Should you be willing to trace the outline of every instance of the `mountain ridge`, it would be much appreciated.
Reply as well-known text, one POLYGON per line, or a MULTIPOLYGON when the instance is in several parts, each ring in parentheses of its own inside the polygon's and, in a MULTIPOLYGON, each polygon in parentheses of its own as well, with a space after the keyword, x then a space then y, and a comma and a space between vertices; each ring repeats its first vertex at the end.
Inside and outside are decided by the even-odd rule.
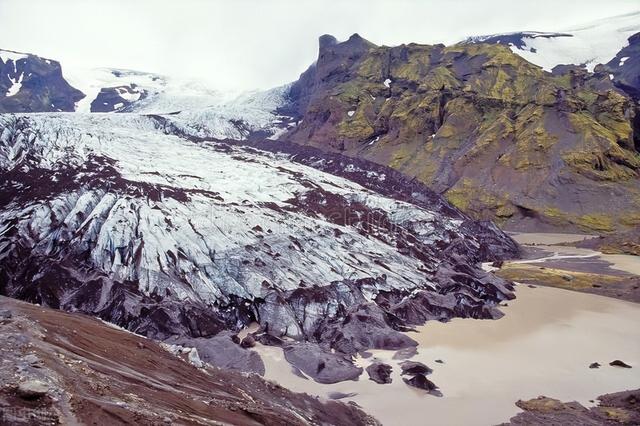
POLYGON ((635 226, 640 222, 637 183, 640 160, 634 140, 633 119, 636 107, 628 95, 616 87, 605 72, 593 74, 575 67, 548 74, 513 53, 507 46, 486 44, 445 46, 408 44, 395 47, 337 44, 321 44, 318 61, 302 74, 291 90, 293 108, 302 123, 284 135, 282 139, 361 157, 393 167, 426 183, 475 218, 494 219, 511 229, 555 228, 568 226, 574 230, 604 232, 635 226), (621 216, 606 220, 611 209, 621 216), (612 189, 621 196, 612 199, 608 194, 612 189))

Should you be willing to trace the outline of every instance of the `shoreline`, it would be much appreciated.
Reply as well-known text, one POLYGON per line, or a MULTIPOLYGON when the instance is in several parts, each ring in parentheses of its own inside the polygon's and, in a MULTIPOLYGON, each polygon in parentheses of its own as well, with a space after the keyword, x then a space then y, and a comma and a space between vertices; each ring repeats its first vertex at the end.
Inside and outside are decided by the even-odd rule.
POLYGON ((514 234, 510 236, 523 247, 525 254, 524 258, 505 262, 500 269, 493 271, 496 275, 509 280, 534 285, 546 286, 587 293, 640 303, 640 257, 632 255, 611 255, 587 248, 577 247, 569 244, 579 243, 590 235, 569 234, 563 239, 562 234, 514 234))
MULTIPOLYGON (((297 392, 304 392, 327 399, 338 398, 346 402, 354 402, 386 425, 404 425, 423 424, 425 420, 451 425, 496 424, 505 422, 522 411, 515 404, 518 400, 534 398, 543 395, 561 400, 577 401, 588 408, 597 395, 636 388, 640 380, 640 341, 636 325, 640 322, 640 304, 567 289, 540 286, 533 288, 525 284, 516 284, 516 298, 500 307, 506 316, 494 321, 455 318, 447 323, 431 321, 407 335, 418 342, 418 354, 408 359, 422 362, 434 370, 428 378, 438 386, 443 394, 440 398, 406 385, 402 380, 399 364, 402 360, 394 359, 395 351, 367 350, 367 357, 358 356, 354 362, 363 369, 375 361, 392 365, 391 384, 375 384, 364 371, 358 380, 321 385, 293 370, 284 357, 281 348, 258 345, 254 348, 261 356, 266 366, 266 378, 297 392), (621 369, 607 365, 614 359, 621 359, 632 365, 633 369, 621 369), (589 369, 592 362, 603 364, 600 369, 589 369)), ((591 255, 591 250, 577 255, 591 255)))

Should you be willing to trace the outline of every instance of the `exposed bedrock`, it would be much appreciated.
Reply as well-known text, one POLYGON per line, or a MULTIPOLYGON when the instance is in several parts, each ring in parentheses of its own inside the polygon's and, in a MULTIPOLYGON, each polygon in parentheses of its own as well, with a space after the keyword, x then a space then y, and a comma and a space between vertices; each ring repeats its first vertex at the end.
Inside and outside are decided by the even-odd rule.
POLYGON ((390 365, 378 362, 374 362, 367 367, 366 370, 371 380, 379 384, 387 384, 392 382, 391 376, 392 368, 390 365))
POLYGON ((390 47, 374 45, 356 34, 340 44, 327 35, 321 39, 317 61, 290 87, 290 104, 282 110, 296 117, 298 124, 280 139, 386 165, 427 184, 474 218, 493 220, 507 228, 517 230, 546 230, 608 233, 636 228, 640 222, 640 177, 638 93, 638 34, 631 37, 628 45, 608 65, 596 67, 593 74, 577 66, 558 66, 548 73, 514 53, 507 44, 488 44, 424 45, 413 43, 390 47))

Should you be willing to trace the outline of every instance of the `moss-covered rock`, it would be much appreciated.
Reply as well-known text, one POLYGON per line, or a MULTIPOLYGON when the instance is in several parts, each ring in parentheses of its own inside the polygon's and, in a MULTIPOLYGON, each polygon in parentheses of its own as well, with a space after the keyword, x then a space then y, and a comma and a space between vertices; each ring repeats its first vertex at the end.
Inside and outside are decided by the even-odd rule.
POLYGON ((302 123, 285 137, 296 143, 312 145, 389 165, 430 185, 463 210, 478 218, 496 220, 511 229, 538 229, 541 225, 554 229, 606 232, 633 226, 622 218, 640 214, 640 156, 634 146, 632 122, 635 113, 632 101, 611 83, 607 75, 569 67, 560 72, 548 73, 511 52, 507 46, 481 44, 452 46, 411 44, 392 47, 376 46, 355 35, 343 43, 325 43, 321 46, 318 61, 292 86, 291 97, 302 123))

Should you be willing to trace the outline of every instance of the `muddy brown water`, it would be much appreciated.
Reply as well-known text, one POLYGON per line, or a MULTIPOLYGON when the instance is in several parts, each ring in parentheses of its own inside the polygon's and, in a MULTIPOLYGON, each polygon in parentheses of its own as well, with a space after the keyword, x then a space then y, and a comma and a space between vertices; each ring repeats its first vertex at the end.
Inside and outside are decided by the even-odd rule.
MULTIPOLYGON (((355 360, 363 368, 376 359, 393 365, 392 384, 380 385, 369 380, 366 372, 356 381, 325 385, 295 375, 284 358, 281 349, 259 345, 255 348, 262 356, 266 366, 266 377, 290 389, 326 398, 332 392, 357 393, 343 401, 354 401, 386 425, 486 425, 504 422, 520 411, 514 404, 518 399, 527 399, 543 395, 567 401, 576 400, 587 406, 594 405, 589 401, 600 394, 640 387, 640 305, 605 297, 546 287, 531 288, 525 285, 516 285, 516 299, 503 308, 505 315, 501 320, 455 319, 448 323, 430 322, 409 335, 419 343, 418 354, 410 359, 423 362, 435 370, 429 378, 440 387, 444 397, 436 397, 405 385, 400 376, 399 360, 392 360, 393 351, 374 351, 371 358, 355 360), (614 359, 620 359, 635 367, 629 370, 612 367, 607 364, 614 359), (588 369, 593 361, 604 365, 598 369, 588 369), (444 360, 444 364, 436 363, 436 359, 444 360)), ((640 275, 640 268, 633 255, 609 260, 640 275)), ((553 244, 564 241, 560 235, 552 235, 552 242, 540 234, 523 236, 540 244, 553 244)), ((557 255, 601 255, 568 248, 560 248, 557 255)))

